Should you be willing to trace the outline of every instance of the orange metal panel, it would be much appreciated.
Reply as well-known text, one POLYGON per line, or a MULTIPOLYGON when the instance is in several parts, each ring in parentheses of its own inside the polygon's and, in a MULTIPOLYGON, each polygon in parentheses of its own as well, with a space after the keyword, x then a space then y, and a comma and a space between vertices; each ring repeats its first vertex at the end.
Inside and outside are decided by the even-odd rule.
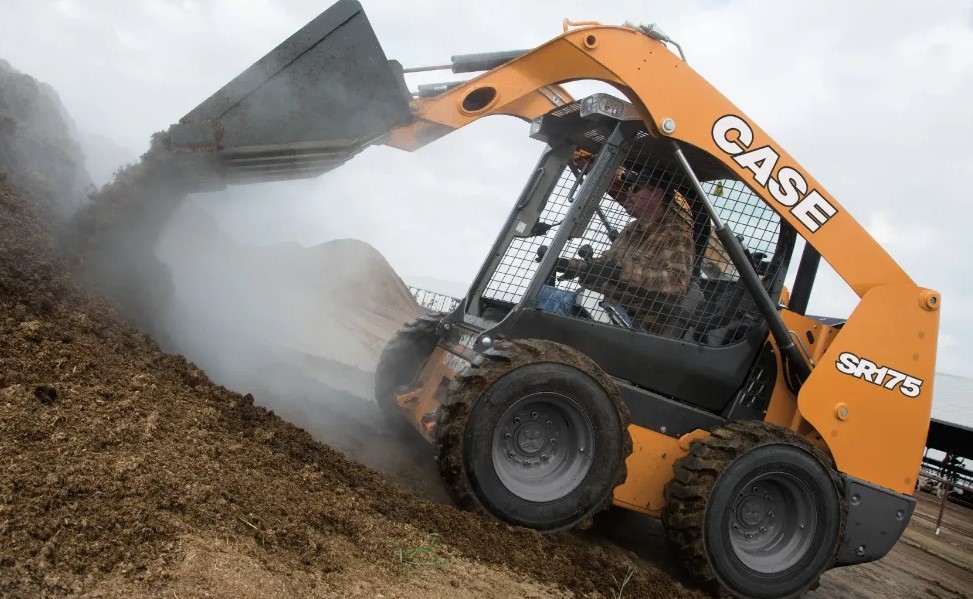
MULTIPOLYGON (((629 428, 633 443, 633 451, 626 462, 628 473, 625 482, 614 490, 613 504, 656 517, 660 516, 664 505, 664 488, 673 475, 673 463, 688 453, 688 441, 681 445, 680 440, 633 424, 629 428)), ((690 433, 686 438, 692 437, 694 433, 690 433)))
MULTIPOLYGON (((464 121, 456 126, 447 121, 426 118, 425 113, 443 102, 440 97, 414 100, 412 107, 417 120, 411 125, 394 129, 389 134, 384 144, 408 151, 413 151, 444 136, 471 121, 464 121)), ((544 88, 534 90, 489 111, 489 114, 499 114, 530 121, 548 112, 557 106, 553 101, 558 101, 562 104, 573 102, 573 98, 561 85, 551 85, 544 88)), ((455 104, 456 98, 451 96, 448 101, 455 104)))
POLYGON ((775 340, 771 336, 767 339, 773 347, 777 365, 777 375, 775 385, 765 418, 765 421, 795 430, 799 424, 801 416, 798 410, 796 397, 790 390, 785 380, 781 365, 781 355, 775 340))
POLYGON ((867 293, 823 355, 799 394, 798 405, 802 414, 824 437, 840 471, 902 493, 912 493, 920 465, 930 418, 939 316, 939 295, 907 285, 876 287, 867 293))
POLYGON ((435 420, 431 418, 437 413, 445 387, 468 363, 458 356, 441 347, 437 347, 427 360, 417 378, 418 388, 395 397, 405 419, 431 443, 435 442, 433 435, 435 420))
MULTIPOLYGON (((825 440, 805 419, 799 410, 797 399, 787 385, 781 366, 780 352, 774 339, 770 336, 768 341, 772 344, 777 362, 777 379, 765 420, 788 428, 802 435, 825 452, 831 452, 825 440)), ((803 347, 802 353, 810 356, 814 364, 818 363, 825 352, 840 331, 808 317, 786 310, 781 310, 781 316, 788 329, 793 332, 803 347)))

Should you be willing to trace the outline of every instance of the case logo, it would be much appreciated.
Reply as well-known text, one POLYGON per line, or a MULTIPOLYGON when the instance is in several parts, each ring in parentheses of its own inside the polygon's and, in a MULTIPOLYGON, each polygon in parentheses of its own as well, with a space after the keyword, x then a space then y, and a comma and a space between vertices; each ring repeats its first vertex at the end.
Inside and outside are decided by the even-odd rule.
POLYGON ((912 398, 919 396, 923 380, 895 370, 886 366, 879 366, 866 358, 862 358, 850 352, 844 352, 839 355, 836 365, 837 371, 890 390, 898 389, 905 396, 912 398))
POLYGON ((813 234, 837 213, 837 209, 816 190, 810 190, 805 175, 790 166, 781 166, 775 178, 773 175, 781 156, 769 145, 752 148, 754 137, 752 129, 744 119, 735 115, 725 115, 715 122, 712 131, 712 137, 717 146, 732 157, 737 164, 751 171, 757 184, 766 189, 777 202, 790 209, 791 213, 813 234))

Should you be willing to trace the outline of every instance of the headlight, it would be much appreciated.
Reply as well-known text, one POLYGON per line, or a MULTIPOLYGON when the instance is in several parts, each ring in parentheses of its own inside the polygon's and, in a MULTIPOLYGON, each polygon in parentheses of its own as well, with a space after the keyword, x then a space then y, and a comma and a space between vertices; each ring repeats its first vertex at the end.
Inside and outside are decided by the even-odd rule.
POLYGON ((633 107, 627 102, 609 94, 599 93, 588 97, 582 100, 580 110, 580 116, 585 117, 595 114, 603 115, 618 120, 634 120, 639 118, 633 107))

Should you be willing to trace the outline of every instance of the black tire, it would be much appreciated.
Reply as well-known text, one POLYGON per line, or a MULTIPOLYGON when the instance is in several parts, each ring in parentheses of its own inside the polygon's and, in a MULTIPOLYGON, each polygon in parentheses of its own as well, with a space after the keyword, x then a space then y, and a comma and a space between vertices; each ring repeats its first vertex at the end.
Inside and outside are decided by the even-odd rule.
POLYGON ((480 509, 505 522, 548 532, 571 528, 608 506, 614 489, 626 478, 625 460, 632 451, 628 413, 611 378, 586 356, 567 346, 542 340, 499 341, 452 383, 437 425, 437 457, 443 482, 457 504, 466 509, 480 509))
POLYGON ((674 477, 665 488, 666 504, 662 519, 674 554, 693 578, 712 590, 721 585, 735 596, 749 599, 794 598, 815 587, 821 574, 833 565, 839 540, 843 533, 846 508, 839 492, 840 481, 828 458, 806 440, 782 427, 758 421, 739 421, 715 428, 707 438, 694 441, 688 454, 674 464, 674 477))
POLYGON ((404 431, 412 428, 404 418, 395 400, 397 390, 401 387, 413 383, 420 370, 437 345, 438 339, 436 332, 437 325, 445 315, 437 312, 431 312, 422 315, 405 325, 392 337, 383 350, 376 368, 375 381, 375 395, 376 401, 389 427, 396 431, 404 431))

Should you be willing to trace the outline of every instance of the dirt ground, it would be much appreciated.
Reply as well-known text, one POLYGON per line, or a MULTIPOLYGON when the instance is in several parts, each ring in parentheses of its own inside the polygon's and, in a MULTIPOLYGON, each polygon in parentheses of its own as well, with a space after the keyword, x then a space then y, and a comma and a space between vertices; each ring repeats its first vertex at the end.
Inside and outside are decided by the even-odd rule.
POLYGON ((973 597, 973 510, 949 503, 940 536, 934 535, 935 522, 939 507, 937 498, 920 492, 917 496, 918 501, 916 511, 902 539, 885 558, 877 562, 832 571, 823 577, 821 586, 811 597, 857 597, 870 598, 899 597, 926 597, 940 599, 973 597))

